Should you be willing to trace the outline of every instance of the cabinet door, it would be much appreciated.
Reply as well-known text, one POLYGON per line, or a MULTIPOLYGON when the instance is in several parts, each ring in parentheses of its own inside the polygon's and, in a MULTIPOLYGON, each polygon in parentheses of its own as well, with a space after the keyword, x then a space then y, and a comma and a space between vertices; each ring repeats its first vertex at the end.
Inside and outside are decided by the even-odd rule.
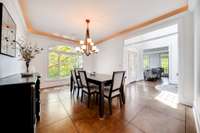
POLYGON ((35 108, 36 113, 35 111, 37 120, 38 122, 40 119, 40 81, 39 77, 40 79, 40 75, 37 79, 35 87, 35 95, 36 101, 35 105, 36 104, 35 106, 36 110, 35 108))
POLYGON ((31 105, 31 109, 30 112, 31 110, 32 122, 31 126, 34 126, 36 123, 36 96, 35 85, 32 85, 31 88, 31 97, 30 101, 31 105))
POLYGON ((33 96, 34 88, 29 85, 31 84, 26 84, 24 85, 15 85, 0 87, 0 104, 1 108, 0 111, 2 124, 0 124, 0 128, 2 131, 6 131, 8 133, 19 133, 23 132, 28 133, 34 133, 34 121, 33 117, 34 111, 33 112, 34 105, 33 100, 34 94, 33 96))

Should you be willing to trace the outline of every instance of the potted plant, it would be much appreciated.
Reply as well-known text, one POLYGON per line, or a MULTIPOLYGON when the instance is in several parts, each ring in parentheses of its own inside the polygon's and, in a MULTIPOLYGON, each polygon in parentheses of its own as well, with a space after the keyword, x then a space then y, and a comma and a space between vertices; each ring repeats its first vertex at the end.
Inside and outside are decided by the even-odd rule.
POLYGON ((29 73, 29 67, 31 60, 35 58, 36 55, 40 53, 43 49, 42 48, 38 48, 36 45, 32 45, 32 43, 27 41, 28 42, 23 41, 17 42, 16 40, 17 45, 18 43, 20 53, 23 61, 25 61, 26 67, 26 73, 23 73, 22 76, 30 76, 33 74, 29 73))

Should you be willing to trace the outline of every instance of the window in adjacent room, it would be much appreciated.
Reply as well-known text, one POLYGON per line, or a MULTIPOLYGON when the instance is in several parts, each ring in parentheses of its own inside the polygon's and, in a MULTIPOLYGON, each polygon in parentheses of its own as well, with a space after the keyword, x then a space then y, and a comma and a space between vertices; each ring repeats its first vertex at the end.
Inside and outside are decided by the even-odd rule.
POLYGON ((149 56, 148 55, 144 55, 143 61, 144 65, 144 69, 148 69, 149 67, 149 56))
POLYGON ((79 54, 75 52, 75 49, 69 46, 66 46, 61 45, 51 48, 49 48, 48 57, 48 79, 61 79, 69 76, 72 69, 82 67, 82 56, 79 54))
POLYGON ((166 54, 160 54, 161 63, 161 67, 164 68, 164 74, 168 74, 169 68, 169 60, 168 53, 166 54))

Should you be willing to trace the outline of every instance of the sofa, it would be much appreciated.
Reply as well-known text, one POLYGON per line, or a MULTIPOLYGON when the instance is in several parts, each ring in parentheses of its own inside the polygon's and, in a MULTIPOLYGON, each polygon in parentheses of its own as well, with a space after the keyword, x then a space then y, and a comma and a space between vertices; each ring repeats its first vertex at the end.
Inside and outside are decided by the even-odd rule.
POLYGON ((161 79, 162 74, 164 71, 164 69, 160 67, 156 68, 146 69, 143 74, 144 76, 144 80, 148 80, 149 81, 161 79))

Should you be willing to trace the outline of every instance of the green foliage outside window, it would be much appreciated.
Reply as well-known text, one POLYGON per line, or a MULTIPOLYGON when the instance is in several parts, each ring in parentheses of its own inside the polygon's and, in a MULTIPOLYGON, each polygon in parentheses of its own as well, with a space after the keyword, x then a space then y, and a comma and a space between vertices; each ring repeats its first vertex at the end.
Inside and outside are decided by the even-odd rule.
POLYGON ((74 53, 74 49, 70 48, 72 47, 64 46, 57 46, 50 50, 49 55, 48 74, 48 78, 53 79, 62 78, 66 77, 70 75, 70 71, 76 67, 82 67, 82 56, 78 54, 74 53))
POLYGON ((51 49, 51 51, 65 52, 74 52, 73 48, 72 48, 68 46, 64 46, 60 45, 61 46, 57 46, 51 49))
POLYGON ((59 66, 58 62, 59 56, 58 54, 54 52, 50 52, 49 54, 49 58, 48 71, 48 75, 50 78, 54 77, 58 77, 59 75, 59 69, 58 64, 59 66))
POLYGON ((162 54, 161 57, 161 67, 164 68, 164 73, 168 74, 169 61, 168 54, 162 54))
POLYGON ((148 69, 149 67, 149 56, 148 55, 144 55, 143 64, 144 62, 144 69, 148 69))

